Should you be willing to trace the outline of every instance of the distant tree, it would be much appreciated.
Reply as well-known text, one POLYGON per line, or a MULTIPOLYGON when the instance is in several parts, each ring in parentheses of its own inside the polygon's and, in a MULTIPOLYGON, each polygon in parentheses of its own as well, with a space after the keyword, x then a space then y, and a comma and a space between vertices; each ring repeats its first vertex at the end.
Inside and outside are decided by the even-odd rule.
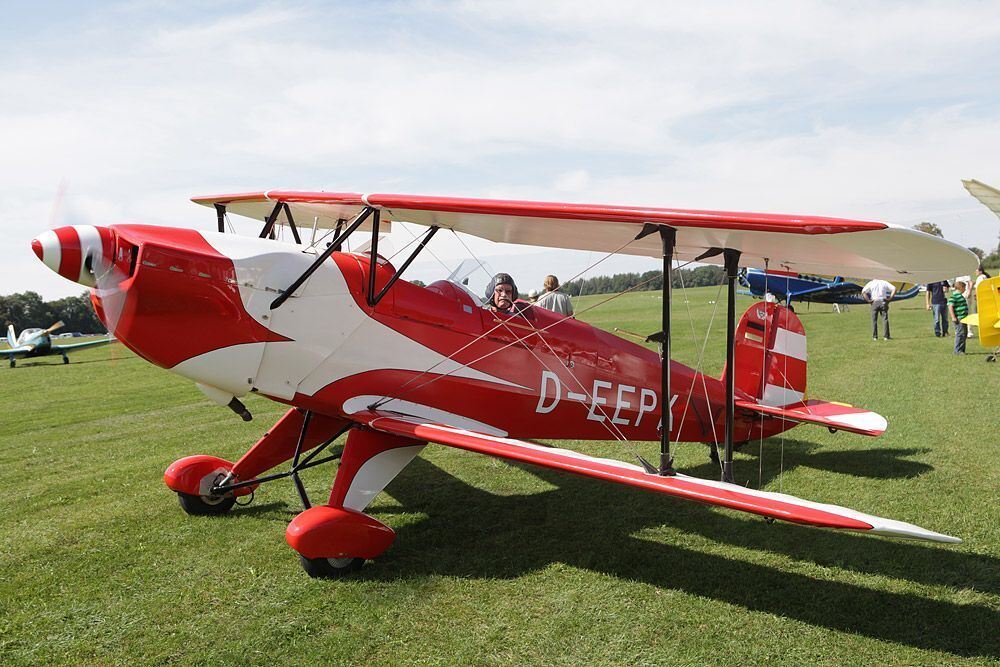
POLYGON ((93 310, 87 292, 80 296, 63 298, 50 302, 44 302, 39 294, 30 291, 0 297, 0 324, 5 329, 8 324, 13 325, 18 332, 31 327, 46 328, 61 319, 65 322, 65 331, 100 332, 105 330, 93 310))
POLYGON ((419 287, 426 287, 426 285, 423 281, 415 279, 416 280, 411 280, 410 283, 419 287))
POLYGON ((75 331, 87 333, 94 333, 103 332, 105 328, 94 312, 88 293, 79 296, 63 298, 49 303, 54 317, 65 322, 65 331, 75 331))
POLYGON ((974 253, 978 257, 981 262, 987 254, 981 249, 977 247, 969 247, 968 249, 974 253))
POLYGON ((921 222, 913 226, 914 229, 936 236, 943 238, 943 234, 939 226, 933 222, 921 222))

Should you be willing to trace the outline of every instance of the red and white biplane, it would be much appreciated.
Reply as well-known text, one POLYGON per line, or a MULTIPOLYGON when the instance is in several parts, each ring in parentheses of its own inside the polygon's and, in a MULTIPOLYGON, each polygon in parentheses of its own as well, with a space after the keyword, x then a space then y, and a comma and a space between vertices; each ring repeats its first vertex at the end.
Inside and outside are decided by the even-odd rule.
POLYGON ((363 511, 428 442, 565 471, 795 523, 943 542, 961 541, 911 524, 731 483, 733 443, 772 436, 803 422, 871 436, 884 432, 886 420, 868 410, 806 397, 806 336, 796 314, 775 304, 753 304, 737 323, 734 308, 738 266, 766 268, 772 259, 803 273, 852 275, 922 283, 969 272, 977 259, 970 251, 939 238, 882 223, 815 217, 381 194, 273 191, 193 199, 216 210, 219 232, 131 224, 63 227, 41 235, 31 243, 39 259, 62 276, 91 287, 96 311, 115 337, 144 359, 195 381, 208 396, 250 419, 239 398, 252 391, 292 407, 235 463, 205 454, 179 459, 166 470, 165 480, 189 514, 221 514, 263 482, 291 476, 306 508, 288 525, 286 537, 312 576, 338 576, 385 552, 396 536, 390 528, 363 511), (423 288, 399 278, 435 233, 443 228, 501 242, 662 257, 665 276, 660 354, 568 317, 519 302, 509 314, 487 309, 465 286, 442 279, 423 288), (729 288, 727 366, 719 379, 670 360, 670 276, 674 260, 724 263, 729 288), (660 442, 659 464, 636 465, 531 443, 527 439, 610 439, 660 442), (674 441, 708 442, 721 471, 721 482, 685 476, 674 471, 669 448, 674 441), (378 254, 379 235, 394 220, 428 227, 398 270, 378 254), (334 458, 341 459, 328 502, 312 507, 297 473, 334 458), (265 220, 258 239, 224 232, 227 212, 265 220), (345 238, 370 231, 369 252, 345 252, 345 238), (341 454, 318 455, 338 437, 349 432, 341 454), (669 429, 660 429, 663 397, 669 397, 669 429), (277 226, 293 235, 295 244, 273 240, 277 226), (289 460, 289 471, 265 474, 289 460), (301 242, 311 227, 312 243, 301 242), (317 229, 329 230, 317 243, 317 229))

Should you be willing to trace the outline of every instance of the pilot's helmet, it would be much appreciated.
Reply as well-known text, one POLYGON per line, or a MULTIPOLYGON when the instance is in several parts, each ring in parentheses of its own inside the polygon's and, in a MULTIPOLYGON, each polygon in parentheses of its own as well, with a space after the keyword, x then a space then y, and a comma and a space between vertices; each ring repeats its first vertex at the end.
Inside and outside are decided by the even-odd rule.
POLYGON ((513 279, 509 274, 503 272, 495 274, 487 286, 485 293, 486 300, 492 302, 493 295, 497 285, 506 284, 512 286, 513 298, 516 299, 518 295, 518 290, 513 279))

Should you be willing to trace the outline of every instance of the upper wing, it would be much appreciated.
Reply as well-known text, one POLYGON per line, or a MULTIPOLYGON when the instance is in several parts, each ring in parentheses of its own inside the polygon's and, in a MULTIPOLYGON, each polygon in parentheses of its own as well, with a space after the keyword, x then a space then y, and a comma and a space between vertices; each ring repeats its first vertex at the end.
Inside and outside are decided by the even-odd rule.
POLYGON ((116 341, 115 337, 114 338, 102 339, 65 345, 53 345, 51 346, 54 351, 65 351, 76 350, 105 345, 116 341))
POLYGON ((963 180, 963 184, 970 194, 978 200, 1000 218, 1000 190, 973 179, 971 180, 963 180))
MULTIPOLYGON (((447 228, 499 242, 659 257, 663 254, 658 234, 634 240, 645 223, 662 223, 677 229, 675 256, 682 261, 693 260, 710 248, 730 248, 742 251, 741 265, 763 268, 778 260, 792 271, 815 274, 852 275, 918 282, 928 282, 974 271, 978 258, 970 251, 957 244, 915 230, 874 222, 824 217, 522 201, 383 194, 272 191, 258 193, 197 197, 192 200, 205 206, 225 205, 227 210, 259 220, 267 216, 278 202, 287 203, 295 218, 311 224, 314 218, 330 223, 354 216, 366 205, 381 208, 384 219, 447 228)), ((702 261, 722 263, 721 254, 702 261)))
POLYGON ((862 531, 878 534, 943 542, 960 542, 960 539, 926 530, 915 525, 874 516, 837 506, 811 502, 784 494, 752 490, 733 484, 700 479, 683 475, 663 476, 647 473, 641 467, 615 460, 592 457, 568 450, 541 446, 513 439, 498 437, 442 425, 388 412, 369 411, 355 414, 351 417, 376 430, 560 470, 655 491, 677 497, 748 512, 795 523, 823 527, 862 531))

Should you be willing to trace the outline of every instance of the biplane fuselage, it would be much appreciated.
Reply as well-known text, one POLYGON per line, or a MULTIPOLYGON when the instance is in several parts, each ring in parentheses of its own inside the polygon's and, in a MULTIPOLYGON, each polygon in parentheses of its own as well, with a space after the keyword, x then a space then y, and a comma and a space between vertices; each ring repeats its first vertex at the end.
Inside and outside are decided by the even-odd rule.
MULTIPOLYGON (((577 320, 519 302, 516 312, 506 314, 484 309, 464 287, 443 280, 423 288, 400 279, 374 308, 366 303, 370 256, 338 251, 280 310, 268 310, 273 298, 314 258, 299 247, 231 235, 132 225, 111 227, 119 249, 118 270, 122 273, 120 315, 109 315, 97 295, 94 305, 121 341, 146 360, 236 397, 251 392, 329 416, 350 415, 375 404, 497 435, 524 438, 659 440, 659 354, 577 320)), ((717 442, 724 427, 724 385, 676 361, 671 366, 673 392, 673 440, 717 442)), ((737 440, 759 436, 760 421, 744 417, 738 420, 737 440)), ((389 263, 377 265, 376 287, 379 291, 395 271, 389 263)), ((795 424, 775 420, 766 423, 765 437, 795 424)))

